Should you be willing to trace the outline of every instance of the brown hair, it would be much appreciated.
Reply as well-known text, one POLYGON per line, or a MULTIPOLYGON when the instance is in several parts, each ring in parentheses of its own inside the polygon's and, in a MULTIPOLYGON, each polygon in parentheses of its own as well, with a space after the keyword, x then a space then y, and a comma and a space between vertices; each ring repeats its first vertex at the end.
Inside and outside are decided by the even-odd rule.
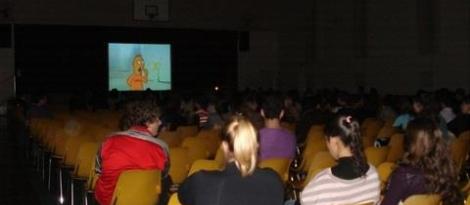
POLYGON ((416 118, 409 123, 406 130, 406 151, 400 164, 415 167, 423 171, 426 184, 426 187, 430 192, 440 194, 444 205, 451 204, 461 204, 462 200, 457 185, 457 177, 458 173, 452 163, 452 161, 447 143, 443 139, 442 134, 435 122, 429 118, 416 118))
POLYGON ((120 127, 122 130, 126 130, 133 126, 146 126, 146 123, 151 123, 158 119, 160 115, 160 111, 158 106, 150 101, 134 101, 127 104, 124 109, 124 112, 120 120, 120 127))

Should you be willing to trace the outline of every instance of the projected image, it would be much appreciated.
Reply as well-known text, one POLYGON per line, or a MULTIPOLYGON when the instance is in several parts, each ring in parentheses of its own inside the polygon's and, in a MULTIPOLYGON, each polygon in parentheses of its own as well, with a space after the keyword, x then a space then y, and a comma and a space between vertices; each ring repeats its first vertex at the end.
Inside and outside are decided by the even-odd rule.
POLYGON ((120 91, 140 91, 148 89, 155 90, 171 90, 171 46, 168 44, 136 44, 108 43, 108 54, 109 90, 116 89, 120 91))

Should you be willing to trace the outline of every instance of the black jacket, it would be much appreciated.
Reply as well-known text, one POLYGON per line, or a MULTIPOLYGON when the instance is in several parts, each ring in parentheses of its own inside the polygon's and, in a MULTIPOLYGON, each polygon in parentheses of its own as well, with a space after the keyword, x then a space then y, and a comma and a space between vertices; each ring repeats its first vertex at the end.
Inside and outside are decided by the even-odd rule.
POLYGON ((263 169, 257 168, 252 175, 244 177, 241 176, 240 172, 234 163, 229 163, 223 171, 200 171, 187 178, 180 187, 178 193, 178 198, 183 205, 264 205, 283 205, 284 195, 283 185, 280 178, 277 173, 270 169, 263 169))

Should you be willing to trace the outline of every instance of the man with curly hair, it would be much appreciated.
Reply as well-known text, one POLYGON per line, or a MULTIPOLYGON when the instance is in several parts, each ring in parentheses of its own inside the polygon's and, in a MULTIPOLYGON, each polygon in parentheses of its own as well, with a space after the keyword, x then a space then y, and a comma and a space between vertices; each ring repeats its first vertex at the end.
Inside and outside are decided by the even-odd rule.
POLYGON ((119 176, 123 171, 139 169, 145 170, 152 169, 162 170, 162 180, 168 179, 169 160, 168 147, 166 143, 154 137, 158 134, 159 127, 161 123, 159 119, 160 112, 157 106, 148 101, 136 101, 128 104, 121 119, 121 129, 126 131, 114 133, 107 137, 102 144, 97 156, 97 162, 96 166, 99 177, 96 183, 95 192, 95 197, 100 205, 107 205, 111 204, 112 196, 119 176))

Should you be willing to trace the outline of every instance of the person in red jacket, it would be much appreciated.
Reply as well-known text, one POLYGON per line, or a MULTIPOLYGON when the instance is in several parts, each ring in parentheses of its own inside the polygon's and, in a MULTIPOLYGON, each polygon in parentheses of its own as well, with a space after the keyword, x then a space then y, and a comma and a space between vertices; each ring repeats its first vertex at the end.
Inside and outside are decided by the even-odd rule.
POLYGON ((97 156, 97 162, 96 166, 99 177, 96 183, 95 192, 95 197, 100 205, 110 205, 115 187, 120 174, 124 171, 129 170, 141 169, 145 170, 150 169, 155 169, 162 170, 162 180, 168 179, 169 160, 168 147, 166 143, 154 137, 158 134, 158 130, 161 123, 159 119, 160 113, 158 107, 149 102, 141 101, 137 101, 128 104, 121 119, 121 127, 124 131, 111 134, 102 144, 97 156))

